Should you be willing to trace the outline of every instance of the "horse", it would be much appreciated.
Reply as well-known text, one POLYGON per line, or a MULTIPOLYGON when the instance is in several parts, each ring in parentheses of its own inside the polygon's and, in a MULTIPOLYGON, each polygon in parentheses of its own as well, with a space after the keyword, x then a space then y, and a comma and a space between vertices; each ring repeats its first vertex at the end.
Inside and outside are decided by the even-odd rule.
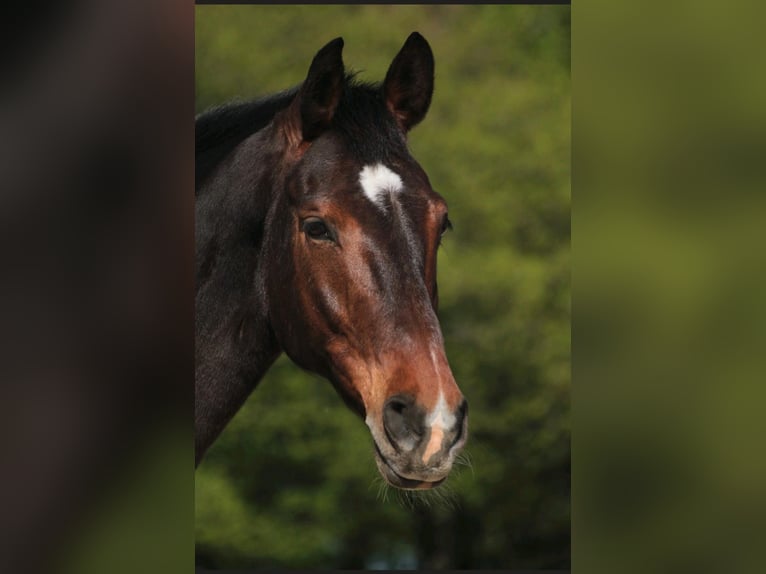
POLYGON ((195 467, 282 351, 301 368, 328 379, 350 409, 363 419, 371 433, 378 470, 391 486, 409 490, 427 490, 444 482, 467 438, 467 403, 448 364, 438 317, 437 252, 443 234, 451 228, 446 201, 432 187, 426 174, 408 150, 407 133, 426 117, 434 89, 434 57, 427 40, 414 31, 394 58, 382 83, 362 83, 345 70, 342 58, 343 38, 333 39, 315 54, 304 81, 296 87, 262 99, 213 108, 196 117, 195 467))

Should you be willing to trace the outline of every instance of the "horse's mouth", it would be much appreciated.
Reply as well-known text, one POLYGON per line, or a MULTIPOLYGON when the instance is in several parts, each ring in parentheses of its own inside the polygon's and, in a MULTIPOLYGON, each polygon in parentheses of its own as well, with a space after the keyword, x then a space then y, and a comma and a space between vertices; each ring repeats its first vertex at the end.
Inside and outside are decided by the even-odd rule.
POLYGON ((440 485, 446 480, 446 476, 440 479, 433 481, 411 479, 403 477, 396 472, 382 455, 379 451, 376 444, 375 458, 379 470, 381 474, 388 483, 393 486, 405 490, 427 490, 440 485))

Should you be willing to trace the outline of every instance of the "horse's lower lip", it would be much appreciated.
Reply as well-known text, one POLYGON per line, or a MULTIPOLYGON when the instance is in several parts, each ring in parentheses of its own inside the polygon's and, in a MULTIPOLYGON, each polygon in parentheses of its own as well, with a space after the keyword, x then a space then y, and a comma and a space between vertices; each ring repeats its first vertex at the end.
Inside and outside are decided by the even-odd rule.
POLYGON ((395 487, 406 490, 425 490, 433 488, 439 485, 447 479, 445 477, 435 481, 429 481, 410 479, 401 476, 397 473, 380 453, 376 451, 376 458, 378 462, 378 466, 385 480, 390 484, 395 487))

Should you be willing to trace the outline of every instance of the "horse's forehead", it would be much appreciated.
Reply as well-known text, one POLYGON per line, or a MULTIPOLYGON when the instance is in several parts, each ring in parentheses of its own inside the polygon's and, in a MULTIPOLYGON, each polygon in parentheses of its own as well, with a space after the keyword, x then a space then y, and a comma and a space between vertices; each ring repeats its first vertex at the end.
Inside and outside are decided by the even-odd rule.
POLYGON ((375 162, 377 163, 365 165, 359 173, 358 178, 362 191, 367 198, 377 206, 382 206, 383 198, 388 194, 396 195, 402 193, 404 186, 401 176, 396 172, 381 162, 375 162))
POLYGON ((349 194, 360 195, 367 198, 371 203, 379 207, 389 195, 395 196, 405 193, 409 195, 428 194, 430 187, 427 176, 412 156, 407 151, 387 154, 379 158, 361 158, 350 152, 337 142, 329 141, 325 145, 317 147, 306 165, 304 173, 307 181, 317 182, 327 195, 345 199, 349 194))

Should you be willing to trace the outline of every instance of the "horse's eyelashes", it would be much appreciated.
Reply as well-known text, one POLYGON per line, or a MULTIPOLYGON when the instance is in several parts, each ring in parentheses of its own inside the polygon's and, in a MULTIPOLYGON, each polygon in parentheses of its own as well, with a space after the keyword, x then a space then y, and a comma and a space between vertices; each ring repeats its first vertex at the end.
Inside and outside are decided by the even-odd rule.
POLYGON ((447 231, 453 229, 453 225, 449 218, 445 215, 442 222, 438 243, 439 246, 441 246, 443 237, 447 231))
POLYGON ((453 229, 453 225, 449 218, 445 215, 443 222, 442 221, 441 235, 443 235, 448 231, 453 229))

